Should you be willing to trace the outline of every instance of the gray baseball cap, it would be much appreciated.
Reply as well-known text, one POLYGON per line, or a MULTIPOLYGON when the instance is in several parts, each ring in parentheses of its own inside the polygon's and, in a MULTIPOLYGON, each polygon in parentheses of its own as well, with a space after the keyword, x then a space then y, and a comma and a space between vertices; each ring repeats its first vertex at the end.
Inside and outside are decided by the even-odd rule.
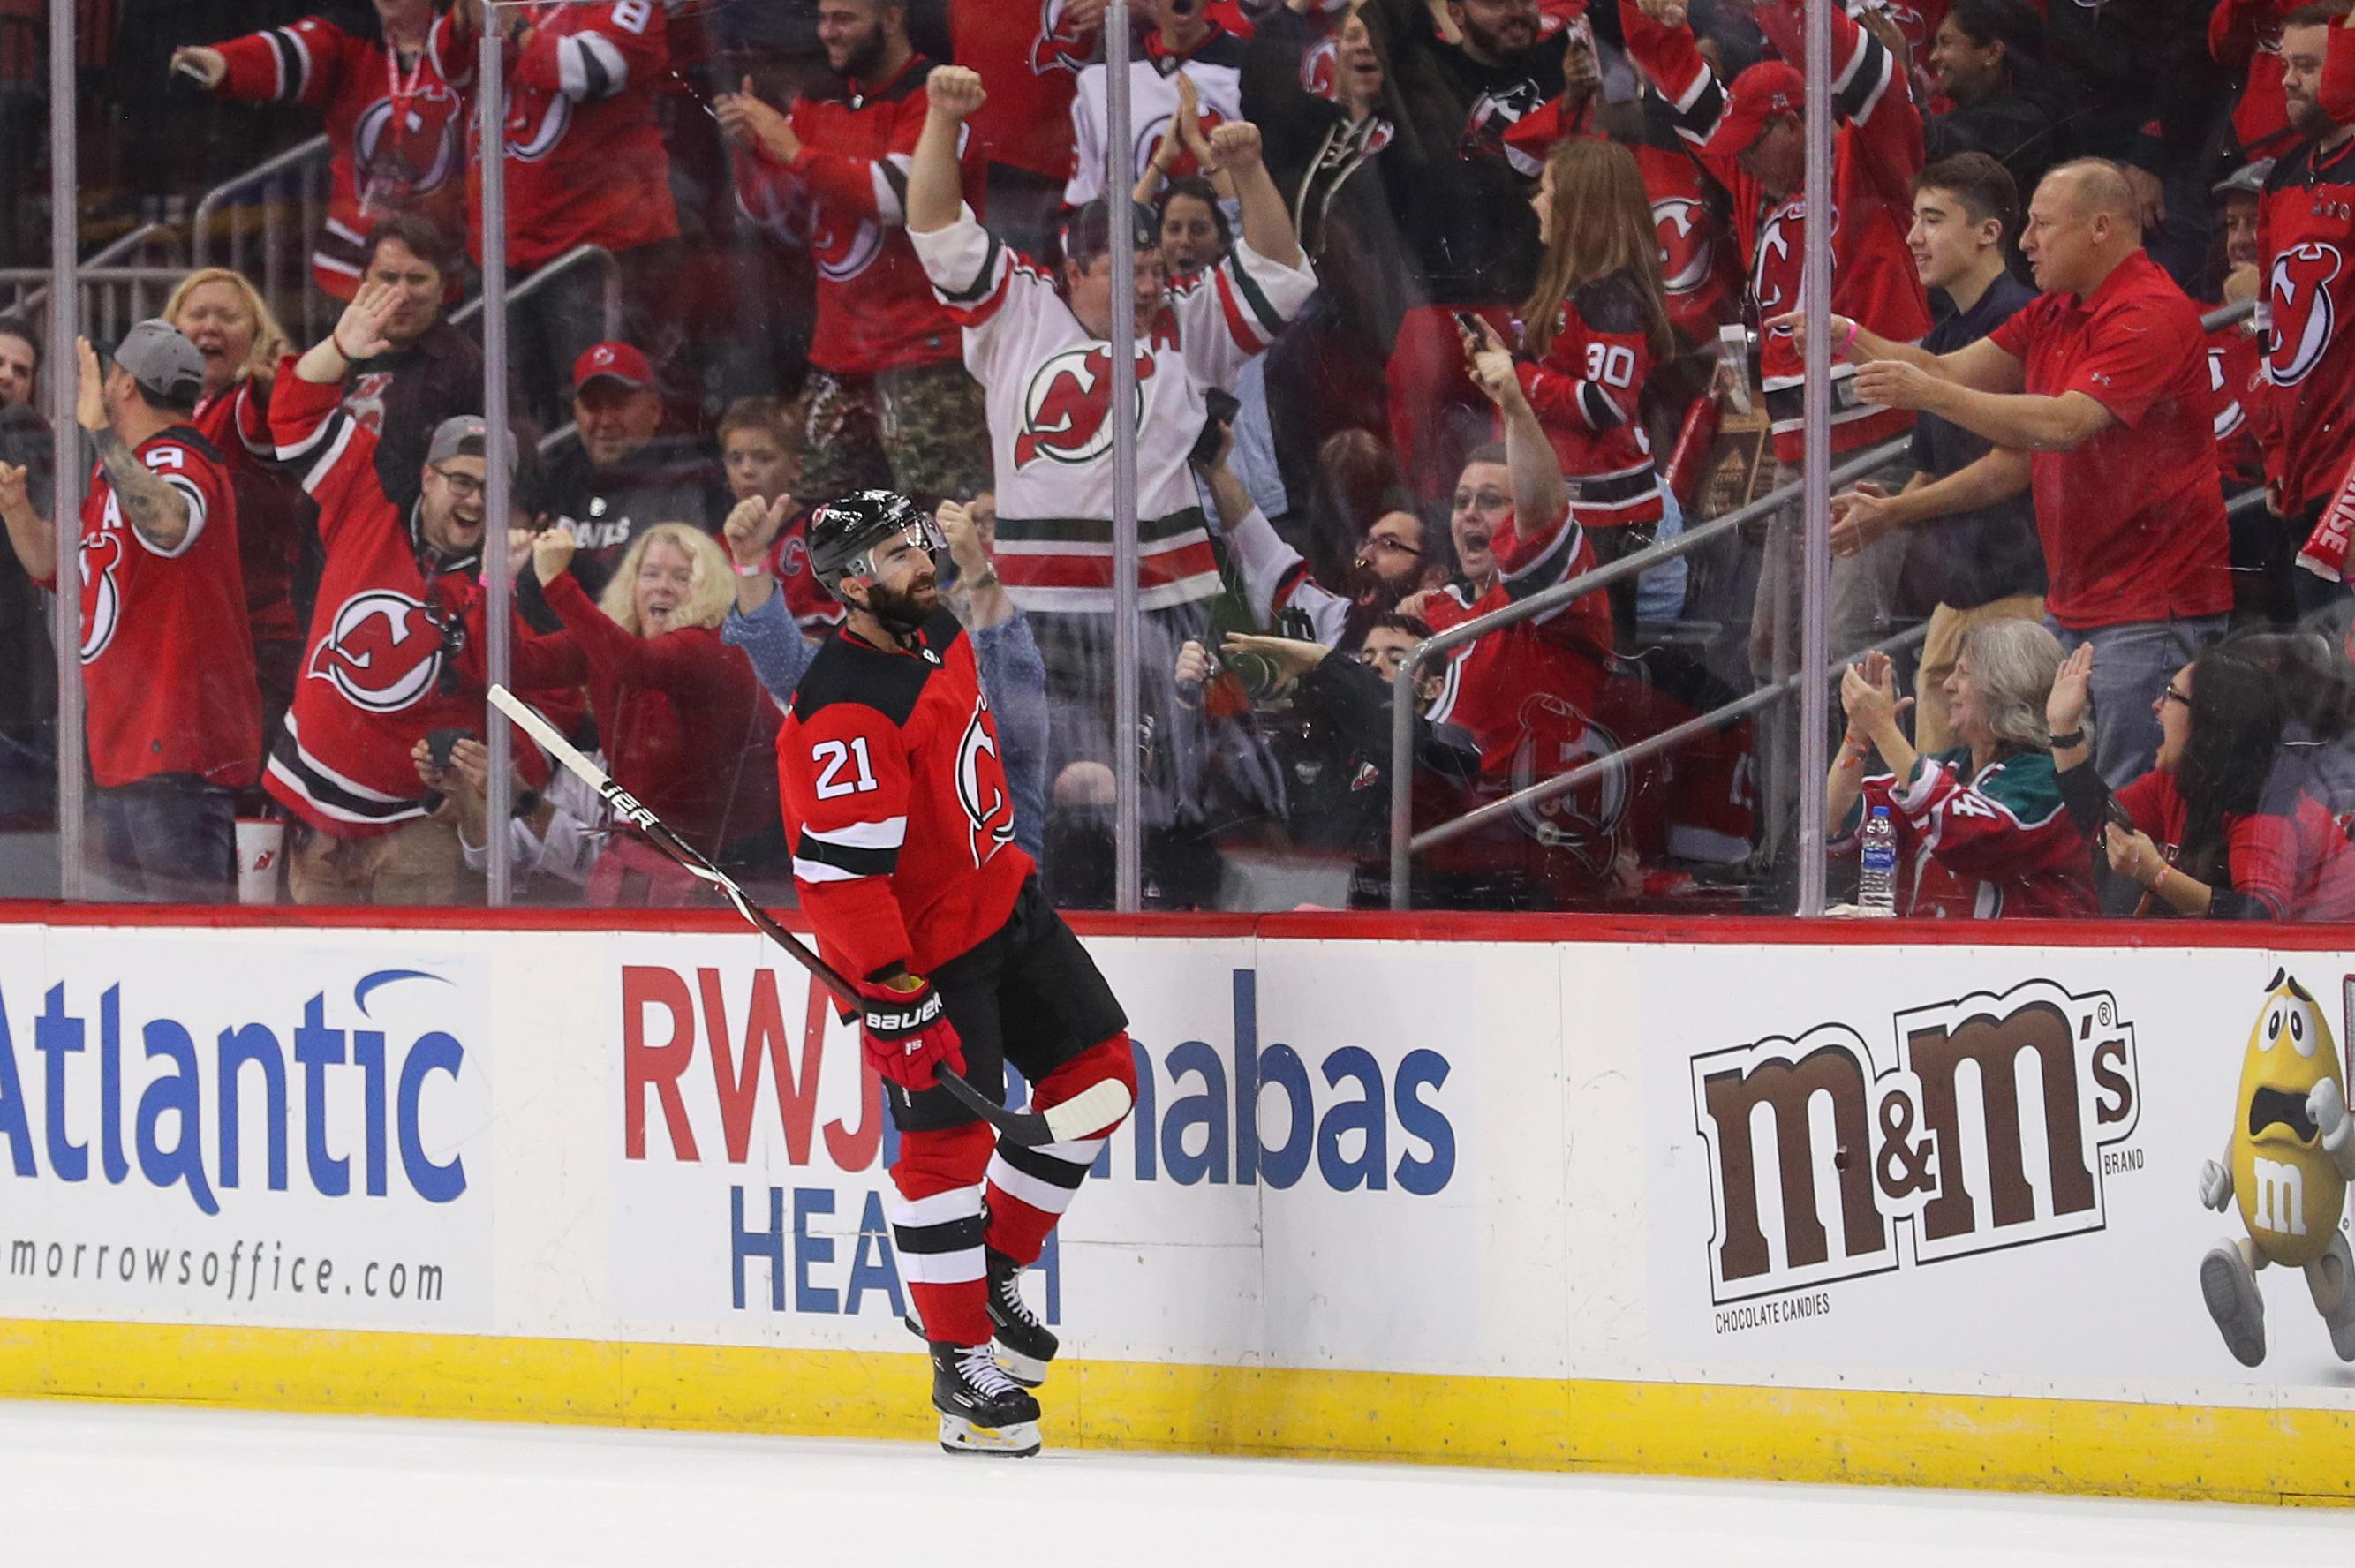
POLYGON ((176 407, 192 407, 203 397, 204 366, 201 353, 188 338, 165 319, 152 318, 136 323, 126 334, 112 354, 114 363, 130 374, 144 394, 161 402, 176 407))
POLYGON ((2211 187, 2211 194, 2219 197, 2233 194, 2261 196, 2264 182, 2275 165, 2274 159, 2258 159, 2242 166, 2211 187))
MULTIPOLYGON (((460 456, 486 457, 487 427, 480 415, 462 415, 451 416, 437 426, 431 439, 426 460, 432 465, 460 456)), ((517 447, 510 432, 505 439, 506 465, 510 476, 515 473, 517 464, 517 447)))

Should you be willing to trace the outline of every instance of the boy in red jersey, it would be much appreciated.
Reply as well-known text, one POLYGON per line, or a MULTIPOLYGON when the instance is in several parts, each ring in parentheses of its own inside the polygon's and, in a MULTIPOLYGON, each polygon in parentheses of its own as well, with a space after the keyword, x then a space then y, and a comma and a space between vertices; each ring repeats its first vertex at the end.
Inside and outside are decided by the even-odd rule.
POLYGON ((812 569, 844 602, 848 614, 802 677, 778 740, 781 796, 797 887, 826 958, 859 986, 862 1040, 900 1134, 890 1210, 902 1272, 932 1356, 941 1445, 951 1453, 1036 1454, 1039 1409, 1028 1389, 1043 1381, 1058 1342, 1024 1304, 1018 1284, 1124 1114, 1083 1138, 1029 1149, 1004 1143, 934 1081, 939 1065, 962 1073, 985 1094, 1003 1096, 1003 1065, 1010 1061, 1034 1086, 1034 1106, 1057 1105, 1107 1080, 1136 1088, 1125 1016, 1090 957, 1039 891, 1031 859, 1014 840, 1014 806, 972 642, 940 599, 933 556, 943 546, 931 520, 903 496, 870 490, 819 508, 807 528, 812 569))
MULTIPOLYGON (((188 422, 203 388, 203 357, 169 323, 150 319, 131 328, 104 373, 86 339, 80 345, 79 420, 98 453, 80 517, 80 652, 87 694, 86 731, 101 854, 131 898, 174 901, 225 901, 235 890, 234 793, 252 781, 260 748, 260 702, 239 561, 235 499, 219 454, 188 422)), ((54 589, 59 571, 57 528, 31 509, 25 469, 0 463, 0 518, 27 574, 54 589)))

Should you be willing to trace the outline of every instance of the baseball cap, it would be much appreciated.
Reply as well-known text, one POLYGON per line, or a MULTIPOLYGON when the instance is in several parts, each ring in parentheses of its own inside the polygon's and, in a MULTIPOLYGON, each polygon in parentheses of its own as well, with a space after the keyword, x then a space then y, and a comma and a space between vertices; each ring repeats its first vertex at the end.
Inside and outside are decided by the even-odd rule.
POLYGON ((1753 65, 1739 75, 1728 90, 1726 109, 1704 150, 1712 156, 1733 157, 1750 149, 1757 141, 1770 119, 1805 112, 1806 88, 1804 74, 1785 60, 1767 60, 1753 65))
POLYGON ((642 351, 630 345, 618 342, 602 342, 588 348, 576 359, 571 376, 575 396, 591 381, 602 379, 615 380, 634 389, 652 389, 655 380, 649 362, 642 351))
MULTIPOLYGON (((1084 263, 1110 251, 1114 208, 1106 198, 1098 197, 1076 209, 1063 226, 1061 249, 1066 259, 1079 259, 1084 263)), ((1159 245, 1159 223, 1152 209, 1131 199, 1126 204, 1130 208, 1134 250, 1154 250, 1159 245)))
POLYGON ((196 346, 171 324, 158 317, 137 322, 126 334, 113 353, 113 362, 131 375, 145 395, 175 407, 193 407, 202 396, 204 380, 203 358, 196 346))
MULTIPOLYGON (((435 428, 429 445, 426 461, 430 464, 437 464, 460 456, 485 457, 487 425, 481 416, 461 414, 445 419, 435 428)), ((510 475, 515 473, 517 464, 517 448, 511 432, 505 440, 506 464, 510 475)))
POLYGON ((2274 159, 2258 159, 2244 165, 2211 187, 2211 195, 2220 197, 2235 194, 2245 194, 2253 197, 2261 196, 2264 185, 2275 164, 2274 159))

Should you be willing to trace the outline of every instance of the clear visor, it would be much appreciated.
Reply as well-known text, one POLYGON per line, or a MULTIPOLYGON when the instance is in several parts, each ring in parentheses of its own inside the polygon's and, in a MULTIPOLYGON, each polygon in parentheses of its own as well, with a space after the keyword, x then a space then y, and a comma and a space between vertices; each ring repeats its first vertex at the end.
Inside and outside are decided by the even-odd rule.
POLYGON ((879 576, 878 564, 901 544, 911 544, 927 553, 937 567, 946 558, 947 549, 945 539, 933 517, 925 513, 896 533, 884 535, 852 562, 852 571, 862 580, 871 582, 879 576))

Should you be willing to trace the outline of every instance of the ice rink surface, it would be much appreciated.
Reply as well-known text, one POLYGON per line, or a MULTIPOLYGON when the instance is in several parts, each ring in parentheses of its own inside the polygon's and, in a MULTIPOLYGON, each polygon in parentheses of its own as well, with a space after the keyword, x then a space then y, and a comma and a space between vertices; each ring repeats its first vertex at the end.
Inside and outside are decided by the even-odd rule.
POLYGON ((1024 1462, 948 1457, 929 1445, 252 1413, 55 1402, 0 1404, 0 1563, 86 1568, 151 1564, 510 1565, 738 1565, 943 1563, 1284 1564, 1647 1563, 2156 1565, 2331 1560, 2344 1552, 2350 1516, 2326 1510, 1517 1473, 1418 1467, 1057 1453, 1024 1462))

